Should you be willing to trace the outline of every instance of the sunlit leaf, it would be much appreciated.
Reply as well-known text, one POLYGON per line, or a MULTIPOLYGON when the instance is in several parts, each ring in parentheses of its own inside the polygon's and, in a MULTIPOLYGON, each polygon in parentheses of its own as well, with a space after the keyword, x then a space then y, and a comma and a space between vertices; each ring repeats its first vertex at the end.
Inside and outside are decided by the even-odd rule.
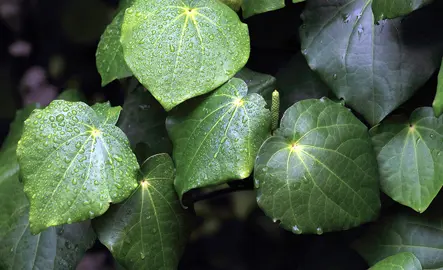
POLYGON ((399 253, 391 256, 379 262, 370 268, 370 270, 421 270, 422 268, 419 260, 412 253, 408 252, 402 252, 404 253, 399 253))

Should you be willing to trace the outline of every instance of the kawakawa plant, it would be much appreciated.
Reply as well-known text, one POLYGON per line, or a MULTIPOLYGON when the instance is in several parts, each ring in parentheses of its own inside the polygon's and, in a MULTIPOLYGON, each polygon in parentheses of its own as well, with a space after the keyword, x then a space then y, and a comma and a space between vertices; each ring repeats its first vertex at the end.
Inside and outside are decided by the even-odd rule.
POLYGON ((18 112, 0 156, 0 269, 72 269, 97 237, 112 253, 119 264, 128 269, 176 269, 193 225, 192 200, 185 197, 193 191, 244 179, 254 179, 258 205, 268 217, 295 234, 320 234, 351 229, 368 222, 374 222, 353 245, 373 269, 443 269, 443 212, 427 210, 443 184, 443 79, 442 74, 433 107, 420 107, 405 117, 393 117, 393 111, 410 98, 437 70, 441 59, 441 45, 425 41, 415 47, 407 38, 407 14, 431 2, 427 0, 308 0, 302 15, 303 24, 300 30, 301 52, 276 79, 244 68, 250 54, 250 39, 247 25, 239 19, 285 7, 284 0, 122 0, 115 17, 103 34, 97 49, 97 67, 104 85, 114 80, 139 81, 127 93, 123 109, 104 103, 91 106, 84 103, 71 91, 44 108, 27 107, 18 112), (410 207, 378 220, 381 207, 380 190, 398 203, 410 207), (308 79, 310 87, 301 84, 308 79), (284 113, 280 120, 279 109, 284 113))

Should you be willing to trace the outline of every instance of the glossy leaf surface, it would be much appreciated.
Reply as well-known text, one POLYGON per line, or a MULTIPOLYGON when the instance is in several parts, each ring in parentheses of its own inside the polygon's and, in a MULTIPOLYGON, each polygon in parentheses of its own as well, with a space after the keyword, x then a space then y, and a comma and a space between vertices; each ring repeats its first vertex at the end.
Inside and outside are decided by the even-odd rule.
POLYGON ((248 94, 255 93, 259 94, 266 100, 268 104, 271 104, 272 93, 276 88, 276 78, 270 75, 262 73, 256 72, 247 68, 242 68, 235 76, 235 77, 243 80, 247 84, 248 90, 248 94))
POLYGON ((182 208, 174 187, 174 168, 172 160, 167 154, 158 154, 147 159, 141 167, 140 185, 124 203, 112 206, 110 210, 101 217, 94 221, 94 226, 102 243, 108 247, 120 264, 128 269, 176 269, 189 235, 191 226, 191 214, 182 208))
POLYGON ((93 243, 95 239, 95 235, 89 223, 75 224, 57 228, 51 228, 35 236, 30 233, 28 215, 29 209, 29 203, 23 191, 23 186, 19 181, 19 166, 15 154, 15 150, 18 141, 21 135, 24 121, 32 111, 33 107, 27 107, 25 110, 18 113, 0 153, 1 166, 0 175, 0 269, 21 269, 25 270, 38 269, 71 269, 75 268, 78 262, 82 257, 84 253, 93 243))
MULTIPOLYGON (((243 18, 247 18, 253 15, 262 13, 276 10, 284 7, 285 5, 285 0, 243 0, 242 4, 243 18)), ((302 2, 305 0, 292 0, 293 3, 297 3, 302 2)))
POLYGON ((174 146, 173 152, 176 169, 175 187, 180 197, 186 192, 192 189, 222 184, 232 180, 243 179, 249 176, 252 171, 256 155, 260 146, 270 132, 270 111, 265 109, 266 103, 259 94, 247 94, 248 89, 245 82, 235 77, 218 89, 191 111, 187 111, 188 106, 184 107, 176 114, 167 118, 167 129, 174 146))
MULTIPOLYGON (((440 57, 439 49, 434 42, 428 42, 417 39, 411 42, 411 36, 405 22, 398 20, 388 20, 375 24, 371 8, 371 0, 314 0, 308 1, 302 17, 305 23, 301 28, 300 33, 302 44, 302 51, 305 56, 310 67, 318 73, 324 82, 328 85, 338 98, 343 98, 348 105, 361 114, 371 125, 375 125, 401 104, 411 97, 414 92, 428 80, 438 66, 440 57)), ((418 24, 418 19, 413 22, 418 24)))
POLYGON ((315 233, 319 234, 329 231, 345 230, 373 220, 377 217, 380 206, 379 196, 377 163, 366 127, 346 108, 325 98, 320 100, 306 100, 298 102, 288 109, 282 118, 280 128, 274 132, 274 136, 266 140, 260 149, 255 165, 254 176, 258 190, 257 201, 266 214, 275 221, 279 221, 282 227, 297 234, 304 233, 315 233))
POLYGON ((422 268, 419 260, 412 253, 408 252, 402 252, 404 253, 399 253, 391 256, 379 262, 370 268, 368 269, 371 270, 421 270, 422 268))
POLYGON ((151 0, 135 0, 125 13, 121 40, 123 47, 125 59, 128 65, 138 79, 168 111, 177 105, 190 98, 210 92, 224 83, 244 66, 249 57, 250 49, 248 30, 247 25, 242 23, 235 12, 225 5, 217 0, 205 0, 191 1, 167 0, 163 1, 151 0))
POLYGON ((137 186, 136 177, 138 166, 136 159, 129 146, 128 140, 122 131, 115 126, 120 110, 119 106, 112 108, 107 104, 97 104, 92 108, 81 102, 69 102, 56 100, 43 110, 35 110, 25 122, 24 132, 18 146, 17 153, 24 183, 24 190, 30 202, 30 226, 32 233, 37 234, 48 227, 86 220, 102 214, 107 210, 111 202, 117 203, 127 198, 137 186))
POLYGON ((371 135, 379 166, 381 189, 394 200, 419 212, 425 211, 439 191, 443 183, 443 117, 435 118, 432 108, 420 108, 414 111, 411 116, 409 122, 397 123, 391 123, 387 121, 371 129, 371 135))

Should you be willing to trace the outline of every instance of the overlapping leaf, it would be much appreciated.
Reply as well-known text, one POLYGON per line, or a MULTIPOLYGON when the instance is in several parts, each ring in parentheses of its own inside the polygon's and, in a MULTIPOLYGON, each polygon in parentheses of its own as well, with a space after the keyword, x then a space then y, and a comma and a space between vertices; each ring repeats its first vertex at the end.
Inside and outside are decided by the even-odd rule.
POLYGON ((125 10, 132 2, 132 0, 125 1, 121 1, 120 8, 113 20, 107 27, 102 35, 97 48, 96 57, 96 63, 98 71, 102 78, 102 87, 114 80, 128 77, 132 75, 132 73, 125 61, 123 54, 123 49, 120 42, 121 34, 121 27, 122 27, 125 10))
POLYGON ((122 204, 113 206, 106 214, 94 221, 94 226, 102 243, 106 245, 120 263, 125 267, 129 269, 176 269, 188 238, 191 226, 191 214, 183 209, 175 192, 173 181, 174 177, 174 168, 172 160, 167 154, 159 154, 151 157, 145 161, 141 168, 140 185, 130 197, 122 204))
POLYGON ((379 262, 370 268, 370 270, 422 270, 422 268, 419 260, 412 253, 408 252, 403 252, 391 256, 379 262))
POLYGON ((323 80, 339 98, 343 98, 347 104, 363 115, 370 124, 375 125, 402 103, 412 96, 415 90, 425 83, 439 65, 440 55, 439 49, 435 42, 424 41, 420 39, 406 41, 410 33, 400 20, 381 21, 379 25, 375 25, 371 7, 372 0, 313 0, 307 2, 306 8, 302 16, 305 24, 301 28, 302 51, 305 55, 311 69, 317 71, 323 80))
POLYGON ((325 231, 345 230, 375 219, 380 208, 377 163, 366 127, 346 108, 325 98, 320 100, 306 100, 296 103, 286 111, 281 121, 281 125, 273 137, 267 139, 260 149, 255 165, 254 176, 258 190, 257 199, 259 205, 265 213, 276 221, 280 221, 282 227, 297 234, 304 233, 316 233, 320 234, 325 231))
POLYGON ((23 191, 23 186, 19 181, 18 165, 15 153, 16 146, 21 135, 24 121, 32 111, 33 107, 27 107, 23 112, 19 112, 14 122, 11 127, 10 133, 2 148, 0 155, 1 164, 0 173, 0 269, 71 269, 75 267, 84 253, 93 243, 95 239, 95 235, 89 223, 74 224, 58 228, 51 228, 41 234, 33 236, 30 231, 28 218, 29 204, 27 199, 23 191))
POLYGON ((216 0, 181 1, 177 0, 167 0, 163 1, 151 0, 135 0, 131 6, 126 11, 122 28, 122 43, 126 62, 134 74, 138 79, 168 111, 177 105, 190 98, 210 92, 225 82, 244 66, 249 57, 250 49, 248 30, 247 25, 242 23, 235 12, 222 3, 216 0))
POLYGON ((181 108, 177 114, 167 118, 167 129, 174 146, 173 152, 176 169, 175 187, 180 197, 186 192, 192 189, 222 184, 232 180, 243 179, 249 176, 253 168, 255 158, 259 148, 270 132, 270 111, 265 109, 266 103, 259 94, 247 94, 248 89, 245 82, 235 77, 209 96, 189 113, 188 106, 181 108))
POLYGON ((32 233, 36 234, 48 227, 68 223, 82 221, 103 214, 108 208, 110 202, 120 202, 127 198, 137 186, 136 175, 138 164, 134 155, 131 151, 127 138, 122 131, 115 126, 120 111, 119 107, 112 108, 107 104, 94 105, 93 109, 81 102, 70 102, 55 100, 44 110, 35 110, 25 122, 24 132, 18 146, 17 151, 26 194, 30 201, 30 228, 32 233))
POLYGON ((243 80, 247 84, 248 90, 248 94, 256 93, 262 96, 270 106, 272 97, 272 93, 276 88, 276 78, 270 75, 257 72, 251 70, 247 68, 242 68, 235 76, 235 77, 243 80))
MULTIPOLYGON (((247 18, 253 15, 262 13, 276 10, 284 7, 285 5, 285 0, 243 0, 242 5, 243 17, 247 18)), ((302 2, 305 0, 292 0, 293 3, 297 3, 302 2)))
POLYGON ((439 191, 443 184, 443 117, 435 118, 432 108, 419 108, 412 113, 409 122, 397 123, 384 123, 371 129, 371 134, 374 147, 376 151, 380 174, 381 189, 394 200, 400 203, 410 207, 419 212, 425 211, 439 191))
POLYGON ((374 15, 375 22, 385 19, 390 19, 406 15, 417 9, 418 9, 432 2, 434 0, 372 0, 372 7, 374 15))
MULTIPOLYGON (((443 221, 441 214, 435 215, 429 215, 427 211, 423 214, 418 214, 408 211, 400 211, 394 215, 384 218, 373 225, 353 246, 371 266, 372 265, 388 257, 401 252, 411 252, 417 257, 424 269, 441 269, 443 266, 443 221)), ((441 213, 439 209, 437 212, 441 213)))
MULTIPOLYGON (((147 90, 143 86, 138 86, 126 96, 121 116, 118 125, 125 133, 127 135, 133 149, 135 149, 142 144, 147 144, 149 155, 160 153, 170 153, 172 150, 172 145, 168 137, 165 124, 167 114, 163 108, 147 90)), ((142 161, 148 157, 146 155, 142 161)))
POLYGON ((277 83, 277 88, 280 93, 281 99, 281 105, 280 109, 284 112, 288 108, 298 101, 306 99, 328 97, 333 96, 330 89, 323 82, 316 73, 311 70, 307 64, 305 59, 302 54, 296 54, 289 62, 286 66, 281 68, 276 75, 277 83))

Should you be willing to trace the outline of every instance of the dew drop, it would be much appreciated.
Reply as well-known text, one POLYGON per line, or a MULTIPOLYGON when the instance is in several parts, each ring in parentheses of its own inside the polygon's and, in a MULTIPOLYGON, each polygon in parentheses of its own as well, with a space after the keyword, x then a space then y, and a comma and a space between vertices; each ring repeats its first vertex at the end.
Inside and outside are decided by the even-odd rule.
POLYGON ((308 52, 307 49, 303 49, 302 52, 303 55, 307 55, 308 52))
POLYGON ((81 142, 77 142, 75 146, 77 149, 81 148, 82 144, 81 142))
POLYGON ((64 115, 63 114, 59 114, 56 118, 57 121, 60 122, 64 121, 64 115))
POLYGON ((175 52, 175 46, 171 44, 170 43, 170 47, 169 47, 171 52, 175 52))
POLYGON ((49 120, 53 122, 54 120, 55 122, 55 117, 54 116, 50 116, 49 119, 49 120))
POLYGON ((337 78, 337 74, 333 74, 333 79, 336 80, 337 78))
POLYGON ((95 185, 99 185, 99 183, 96 179, 94 182, 95 185))
POLYGON ((301 234, 302 232, 302 230, 296 225, 295 224, 292 228, 292 232, 296 234, 301 234))
POLYGON ((274 218, 271 220, 275 223, 278 221, 276 220, 278 219, 274 218))
POLYGON ((120 189, 123 187, 119 184, 116 184, 116 186, 119 190, 120 189))
POLYGON ((318 227, 316 230, 317 235, 319 235, 323 234, 323 232, 322 228, 318 227))
POLYGON ((10 250, 11 253, 14 252, 14 248, 12 247, 10 250))
POLYGON ((145 254, 141 252, 140 255, 141 259, 144 260, 145 258, 145 254))
POLYGON ((73 179, 72 182, 73 185, 76 185, 77 184, 77 180, 75 179, 73 179))
POLYGON ((72 219, 70 218, 67 219, 67 224, 72 224, 72 219))
POLYGON ((88 201, 84 201, 83 204, 85 205, 89 205, 90 202, 88 201))

